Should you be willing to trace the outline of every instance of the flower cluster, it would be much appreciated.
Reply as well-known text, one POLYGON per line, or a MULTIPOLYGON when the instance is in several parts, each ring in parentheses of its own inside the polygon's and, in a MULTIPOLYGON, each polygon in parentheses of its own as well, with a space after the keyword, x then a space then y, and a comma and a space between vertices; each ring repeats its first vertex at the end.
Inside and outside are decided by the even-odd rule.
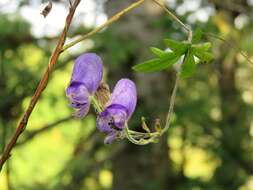
MULTIPOLYGON (((70 102, 70 106, 74 108, 77 111, 73 114, 78 118, 82 118, 89 112, 90 104, 96 100, 94 96, 99 87, 101 83, 103 74, 103 70, 102 61, 100 57, 94 53, 85 53, 78 57, 75 62, 70 83, 66 90, 66 94, 70 102)), ((108 144, 112 143, 115 139, 119 137, 122 132, 135 109, 137 100, 136 87, 133 81, 126 79, 119 80, 114 88, 109 100, 104 106, 95 104, 96 109, 98 109, 97 126, 98 130, 107 134, 107 136, 104 141, 107 145, 108 144)))

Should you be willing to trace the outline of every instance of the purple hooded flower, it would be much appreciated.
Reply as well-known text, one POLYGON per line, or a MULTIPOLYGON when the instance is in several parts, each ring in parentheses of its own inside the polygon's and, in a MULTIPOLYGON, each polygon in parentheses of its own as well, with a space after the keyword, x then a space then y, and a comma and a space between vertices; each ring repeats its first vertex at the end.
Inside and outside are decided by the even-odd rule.
POLYGON ((89 110, 90 104, 89 96, 93 96, 96 91, 102 79, 103 72, 102 61, 99 56, 94 53, 87 53, 80 55, 75 61, 75 62, 70 83, 66 90, 66 94, 69 99, 71 107, 75 108, 77 110, 74 115, 79 118, 83 117, 87 114, 89 110))
POLYGON ((102 132, 104 132, 108 134, 104 141, 106 144, 110 144, 124 128, 127 121, 128 121, 135 109, 137 100, 136 87, 133 81, 132 81, 128 79, 122 79, 117 82, 117 83, 112 93, 110 100, 107 104, 103 112, 101 112, 97 119, 97 128, 102 132))

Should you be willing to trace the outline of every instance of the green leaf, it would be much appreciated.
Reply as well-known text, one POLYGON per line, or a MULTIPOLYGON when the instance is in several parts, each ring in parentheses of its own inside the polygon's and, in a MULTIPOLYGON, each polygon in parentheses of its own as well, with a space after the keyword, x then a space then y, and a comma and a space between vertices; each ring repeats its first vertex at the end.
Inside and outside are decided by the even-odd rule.
POLYGON ((199 43, 203 35, 203 31, 199 28, 198 28, 194 31, 192 39, 192 43, 199 43))
POLYGON ((207 62, 213 59, 213 54, 207 51, 210 49, 211 45, 212 44, 208 42, 206 43, 193 45, 191 49, 192 53, 202 61, 206 61, 207 62))
POLYGON ((209 42, 205 42, 207 43, 196 44, 192 45, 192 51, 193 53, 201 51, 202 52, 208 51, 210 49, 211 45, 211 43, 209 42))
POLYGON ((187 51, 189 52, 184 56, 186 56, 183 63, 182 62, 182 67, 181 76, 184 77, 188 77, 192 75, 195 71, 196 70, 196 66, 194 58, 194 56, 191 51, 187 51))
POLYGON ((200 59, 201 61, 208 62, 212 60, 213 58, 213 54, 209 52, 196 52, 194 55, 200 59))
POLYGON ((164 56, 162 58, 158 58, 152 59, 140 64, 135 65, 133 68, 135 71, 144 72, 153 72, 160 71, 166 69, 175 63, 179 60, 180 56, 174 53, 170 53, 172 52, 168 53, 164 56))
POLYGON ((151 47, 150 49, 153 53, 154 54, 159 57, 161 58, 162 57, 167 54, 168 54, 168 53, 160 49, 155 47, 151 47))
POLYGON ((169 39, 165 39, 164 41, 166 46, 168 46, 171 50, 180 55, 182 55, 187 51, 191 44, 188 42, 181 42, 169 39))

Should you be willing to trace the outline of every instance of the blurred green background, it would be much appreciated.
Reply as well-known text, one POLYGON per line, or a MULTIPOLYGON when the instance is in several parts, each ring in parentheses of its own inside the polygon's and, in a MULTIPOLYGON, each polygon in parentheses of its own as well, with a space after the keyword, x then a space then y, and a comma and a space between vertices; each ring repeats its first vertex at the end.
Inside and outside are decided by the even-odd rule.
MULTIPOLYGON (((133 117, 130 122, 130 128, 140 130, 140 116, 145 116, 149 125, 153 125, 155 119, 160 117, 164 121, 169 103, 169 99, 176 73, 172 70, 148 74, 134 72, 131 67, 152 57, 149 50, 150 45, 165 49, 161 39, 168 38, 185 41, 186 36, 181 30, 177 23, 173 22, 157 5, 148 0, 144 4, 90 39, 84 41, 62 54, 48 85, 30 118, 27 128, 20 138, 0 176, 0 190, 168 190, 253 190, 253 68, 235 48, 242 48, 252 60, 253 56, 253 0, 168 0, 163 2, 184 21, 194 29, 200 26, 203 30, 226 38, 230 45, 214 38, 206 37, 202 40, 211 42, 214 59, 211 63, 199 65, 196 73, 190 78, 181 80, 171 127, 158 143, 144 146, 136 146, 126 140, 115 142, 111 145, 103 145, 104 136, 96 130, 95 115, 92 109, 86 119, 75 120, 70 117, 73 110, 69 107, 65 94, 65 89, 69 82, 74 59, 83 52, 96 52, 104 60, 105 78, 112 88, 120 78, 127 77, 135 81, 138 89, 138 104, 133 117)), ((57 37, 63 26, 68 7, 68 0, 53 1, 53 9, 45 20, 40 13, 47 1, 35 0, 0 0, 0 141, 1 153, 14 132, 18 121, 25 110, 45 68, 51 53, 57 41, 57 37)), ((92 1, 82 0, 71 26, 67 41, 71 41, 77 36, 85 33, 100 24, 116 12, 134 1, 96 0, 92 1)))

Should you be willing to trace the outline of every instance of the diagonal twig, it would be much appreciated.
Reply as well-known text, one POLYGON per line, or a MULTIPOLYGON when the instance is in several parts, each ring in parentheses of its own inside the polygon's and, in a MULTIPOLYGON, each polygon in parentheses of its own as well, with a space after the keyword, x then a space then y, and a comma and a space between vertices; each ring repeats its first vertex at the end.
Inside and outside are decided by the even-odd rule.
POLYGON ((173 13, 162 3, 161 3, 157 0, 151 0, 156 4, 167 13, 170 17, 181 25, 181 27, 185 29, 187 33, 191 33, 191 29, 184 24, 177 16, 173 13))
POLYGON ((63 51, 64 51, 69 48, 82 41, 99 32, 103 29, 111 24, 116 21, 120 19, 123 15, 137 7, 142 4, 145 0, 140 0, 131 4, 127 7, 118 12, 110 18, 103 24, 99 26, 93 30, 82 36, 70 43, 65 45, 62 50, 63 51))
POLYGON ((74 15, 75 11, 81 0, 75 0, 72 7, 70 7, 68 15, 67 15, 64 28, 60 36, 57 44, 49 60, 48 66, 40 82, 37 87, 28 107, 19 123, 17 128, 9 143, 7 145, 4 151, 0 160, 0 172, 5 162, 10 156, 11 151, 15 145, 19 136, 21 135, 25 128, 27 124, 29 118, 35 106, 43 91, 47 85, 49 77, 53 70, 54 66, 56 63, 60 55, 62 48, 64 45, 67 34, 68 31, 74 15))

